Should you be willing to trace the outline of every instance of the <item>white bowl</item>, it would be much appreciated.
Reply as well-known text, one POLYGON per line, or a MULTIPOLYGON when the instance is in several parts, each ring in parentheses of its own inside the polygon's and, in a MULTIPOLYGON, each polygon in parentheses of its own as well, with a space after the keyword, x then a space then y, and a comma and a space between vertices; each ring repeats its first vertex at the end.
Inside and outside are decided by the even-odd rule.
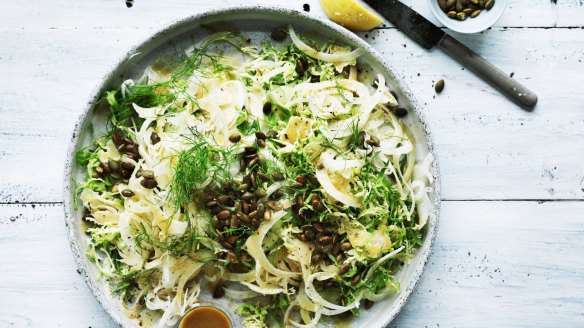
MULTIPOLYGON (((98 84, 98 86, 90 97, 75 128, 66 161, 64 187, 65 217, 69 241, 80 273, 97 299, 115 322, 125 328, 139 328, 137 320, 126 316, 118 300, 110 294, 104 281, 99 279, 98 269, 85 256, 87 240, 81 220, 82 209, 74 209, 75 189, 74 180, 84 180, 84 170, 75 164, 75 152, 92 140, 89 123, 93 122, 95 127, 99 129, 100 117, 96 104, 106 90, 119 86, 124 79, 138 77, 148 65, 165 53, 174 51, 187 43, 192 45, 193 40, 199 40, 213 31, 239 31, 256 42, 268 38, 273 29, 291 25, 302 33, 322 39, 336 40, 354 47, 362 48, 365 53, 359 60, 360 64, 364 64, 385 75, 388 87, 395 91, 403 107, 410 111, 403 121, 410 129, 414 136, 421 158, 430 153, 434 155, 433 168, 434 182, 431 195, 432 205, 431 215, 423 231, 423 243, 411 259, 396 276, 401 282, 402 290, 391 297, 376 303, 374 307, 354 319, 347 327, 361 327, 376 328, 385 327, 399 313, 420 277, 430 254, 431 248, 436 235, 440 202, 440 191, 439 172, 432 139, 420 106, 405 83, 395 75, 394 71, 372 47, 354 34, 336 24, 307 15, 301 12, 278 8, 270 8, 249 6, 209 11, 188 17, 173 23, 165 29, 155 32, 146 40, 129 51, 98 84)), ((212 300, 224 309, 231 311, 235 304, 224 299, 212 300)), ((202 302, 213 299, 205 289, 200 297, 202 302)), ((331 326, 333 322, 323 322, 319 327, 331 326)), ((235 327, 241 327, 241 322, 234 322, 235 327)))
POLYGON ((443 25, 452 30, 461 33, 469 34, 472 33, 477 33, 485 30, 495 24, 503 14, 507 4, 507 0, 495 0, 493 7, 489 10, 482 10, 478 16, 474 18, 468 17, 462 21, 455 19, 449 18, 446 13, 443 12, 439 5, 438 0, 428 0, 428 4, 433 14, 443 25))

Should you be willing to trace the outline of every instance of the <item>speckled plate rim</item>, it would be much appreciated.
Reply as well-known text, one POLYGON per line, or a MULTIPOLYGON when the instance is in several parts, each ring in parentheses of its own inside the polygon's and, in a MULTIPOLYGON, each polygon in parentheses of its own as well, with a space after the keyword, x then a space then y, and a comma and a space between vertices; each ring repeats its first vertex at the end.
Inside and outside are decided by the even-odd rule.
POLYGON ((105 295, 98 286, 98 282, 91 277, 88 272, 88 262, 75 236, 74 223, 75 218, 73 208, 75 190, 72 181, 76 150, 80 141, 80 136, 90 117, 90 113, 107 87, 108 83, 131 58, 142 48, 163 38, 172 31, 181 27, 193 24, 206 18, 260 12, 267 15, 271 13, 289 16, 292 23, 295 19, 309 21, 328 29, 351 42, 355 45, 362 48, 385 68, 391 79, 395 81, 403 93, 408 97, 412 107, 409 112, 413 111, 422 125, 421 129, 429 152, 434 158, 432 165, 434 182, 432 187, 433 207, 427 226, 427 233, 422 246, 417 252, 420 261, 415 265, 410 282, 399 294, 394 307, 379 322, 379 327, 385 327, 394 319, 402 309, 413 291, 423 272, 430 255, 436 236, 440 210, 440 178, 438 162, 433 139, 420 105, 407 85, 395 75, 393 67, 370 45, 353 33, 331 22, 299 11, 276 7, 260 6, 247 6, 229 7, 211 10, 189 16, 173 22, 150 36, 133 47, 115 63, 91 94, 84 110, 75 124, 65 160, 63 188, 65 222, 68 239, 80 274, 102 307, 118 325, 128 327, 123 323, 128 319, 121 316, 111 301, 110 295, 105 295))

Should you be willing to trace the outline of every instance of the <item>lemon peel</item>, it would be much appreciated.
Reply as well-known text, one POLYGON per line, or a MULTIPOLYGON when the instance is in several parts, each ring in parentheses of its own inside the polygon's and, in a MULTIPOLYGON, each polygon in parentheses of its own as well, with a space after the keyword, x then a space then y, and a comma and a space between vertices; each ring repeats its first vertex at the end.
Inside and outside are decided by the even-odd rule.
POLYGON ((362 1, 358 0, 320 0, 321 6, 326 14, 332 21, 353 31, 365 31, 370 30, 382 24, 383 20, 375 11, 362 1))

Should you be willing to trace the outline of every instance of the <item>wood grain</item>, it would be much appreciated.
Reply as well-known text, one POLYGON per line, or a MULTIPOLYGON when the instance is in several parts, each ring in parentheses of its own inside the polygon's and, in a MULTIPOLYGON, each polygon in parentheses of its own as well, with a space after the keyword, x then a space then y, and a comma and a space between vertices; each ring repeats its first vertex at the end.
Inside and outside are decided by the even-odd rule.
MULTIPOLYGON (((584 245, 584 202, 448 202, 444 203, 435 247, 425 272, 412 297, 392 327, 576 327, 584 321, 584 257, 580 256, 584 245)), ((78 274, 66 238, 61 204, 47 205, 0 205, 0 296, 0 327, 116 327, 99 306, 78 274)))

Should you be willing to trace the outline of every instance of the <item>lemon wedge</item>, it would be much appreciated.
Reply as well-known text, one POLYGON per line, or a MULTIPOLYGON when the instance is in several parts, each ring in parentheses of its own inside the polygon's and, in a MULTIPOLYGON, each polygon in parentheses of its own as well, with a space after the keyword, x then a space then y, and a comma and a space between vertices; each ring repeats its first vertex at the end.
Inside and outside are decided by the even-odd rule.
POLYGON ((332 21, 345 27, 353 31, 366 31, 382 24, 383 20, 377 13, 366 4, 359 0, 320 0, 321 5, 325 13, 332 21))

